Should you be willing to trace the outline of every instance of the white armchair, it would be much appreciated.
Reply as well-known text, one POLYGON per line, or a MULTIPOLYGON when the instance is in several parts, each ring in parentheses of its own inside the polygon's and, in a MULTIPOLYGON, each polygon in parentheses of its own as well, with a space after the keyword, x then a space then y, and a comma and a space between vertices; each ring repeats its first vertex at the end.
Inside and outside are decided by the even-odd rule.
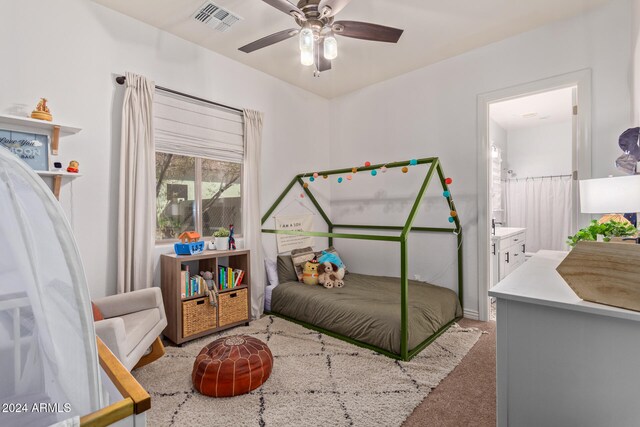
POLYGON ((93 301, 102 313, 104 320, 99 320, 95 322, 96 333, 100 338, 129 371, 136 367, 141 367, 161 357, 164 353, 164 347, 160 338, 161 333, 167 325, 167 321, 160 288, 150 288, 102 298, 93 301))

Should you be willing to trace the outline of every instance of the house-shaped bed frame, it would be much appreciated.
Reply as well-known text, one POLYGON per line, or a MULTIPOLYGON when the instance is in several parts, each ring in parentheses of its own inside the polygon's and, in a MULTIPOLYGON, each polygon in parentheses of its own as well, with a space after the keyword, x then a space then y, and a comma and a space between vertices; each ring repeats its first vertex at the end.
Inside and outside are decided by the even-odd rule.
MULTIPOLYGON (((333 245, 333 239, 353 239, 396 242, 400 243, 401 291, 401 354, 396 354, 386 350, 316 326, 280 315, 276 313, 272 313, 306 327, 375 351, 396 359, 409 360, 426 347, 451 326, 455 319, 445 325, 413 349, 408 349, 409 311, 408 313, 409 289, 407 245, 409 232, 424 232, 449 233, 457 237, 458 297, 462 307, 463 303, 462 230, 458 213, 452 215, 453 219, 452 228, 420 227, 413 226, 414 220, 427 189, 433 177, 437 174, 450 210, 457 213, 455 205, 438 157, 431 157, 414 160, 358 167, 358 172, 377 170, 384 166, 388 169, 407 167, 413 164, 429 164, 430 166, 404 225, 400 226, 376 225, 334 224, 326 214, 308 187, 304 187, 303 178, 313 175, 313 173, 300 174, 296 175, 262 218, 262 225, 266 222, 277 207, 296 183, 299 184, 327 224, 328 232, 301 231, 266 229, 261 230, 265 233, 323 237, 328 237, 329 245, 333 245), (335 233, 334 229, 350 229, 400 231, 399 235, 394 236, 388 235, 335 233)), ((328 176, 352 173, 352 168, 339 169, 317 172, 319 176, 328 176)))

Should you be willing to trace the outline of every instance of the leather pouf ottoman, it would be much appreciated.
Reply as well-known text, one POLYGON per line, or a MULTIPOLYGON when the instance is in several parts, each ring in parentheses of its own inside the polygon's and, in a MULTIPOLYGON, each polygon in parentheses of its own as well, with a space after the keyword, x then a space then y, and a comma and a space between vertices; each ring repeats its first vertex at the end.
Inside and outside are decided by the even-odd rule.
POLYGON ((202 394, 215 397, 229 397, 247 393, 263 384, 271 374, 273 362, 273 357, 270 350, 265 343, 255 338, 245 335, 238 335, 218 339, 212 342, 202 349, 197 357, 193 367, 192 378, 194 388, 202 394))

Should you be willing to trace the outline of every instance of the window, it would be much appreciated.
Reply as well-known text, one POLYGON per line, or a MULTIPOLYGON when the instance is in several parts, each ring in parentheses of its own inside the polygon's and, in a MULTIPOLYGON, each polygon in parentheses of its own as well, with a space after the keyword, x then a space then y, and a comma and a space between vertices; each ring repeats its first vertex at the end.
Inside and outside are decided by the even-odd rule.
POLYGON ((156 152, 156 198, 157 204, 156 241, 177 239, 182 232, 194 229, 204 236, 210 236, 219 228, 234 224, 235 233, 239 235, 242 231, 241 200, 241 190, 242 164, 156 152))
POLYGON ((205 237, 211 236, 217 229, 233 224, 236 235, 242 234, 242 165, 244 157, 243 120, 241 115, 206 103, 157 90, 154 100, 154 113, 156 152, 156 241, 176 240, 183 231, 195 230, 205 237))

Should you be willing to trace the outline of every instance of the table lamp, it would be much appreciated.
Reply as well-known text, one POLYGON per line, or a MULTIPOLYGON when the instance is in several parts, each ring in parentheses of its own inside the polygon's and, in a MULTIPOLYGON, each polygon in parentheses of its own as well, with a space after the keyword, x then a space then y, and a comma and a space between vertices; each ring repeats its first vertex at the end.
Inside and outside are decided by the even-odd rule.
POLYGON ((582 213, 599 214, 605 214, 598 222, 603 223, 612 220, 625 223, 629 221, 622 215, 625 213, 635 213, 640 212, 640 175, 629 175, 631 176, 610 177, 606 178, 582 180, 580 182, 580 200, 582 213))

